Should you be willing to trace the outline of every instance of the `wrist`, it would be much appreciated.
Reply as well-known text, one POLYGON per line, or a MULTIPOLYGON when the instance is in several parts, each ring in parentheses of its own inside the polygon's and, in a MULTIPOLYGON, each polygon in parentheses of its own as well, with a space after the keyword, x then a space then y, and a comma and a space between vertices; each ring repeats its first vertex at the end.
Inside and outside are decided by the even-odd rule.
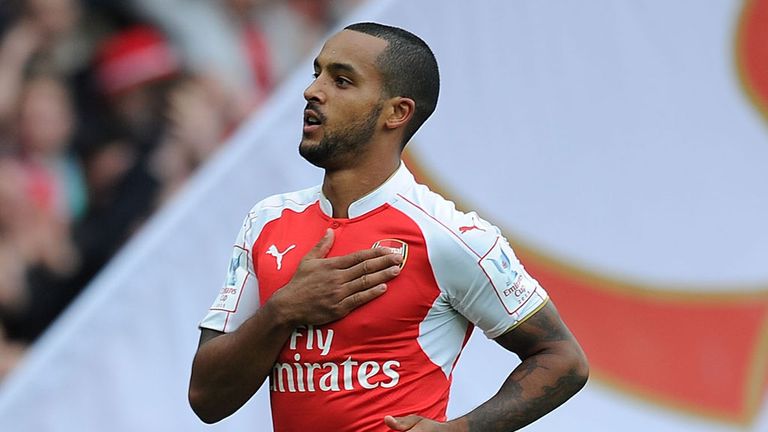
POLYGON ((443 423, 449 427, 445 430, 448 432, 469 432, 469 425, 465 416, 460 418, 456 419, 443 423))
POLYGON ((293 329, 301 324, 291 311, 290 305, 286 303, 280 294, 280 290, 278 290, 266 301, 262 308, 269 321, 278 327, 293 329))

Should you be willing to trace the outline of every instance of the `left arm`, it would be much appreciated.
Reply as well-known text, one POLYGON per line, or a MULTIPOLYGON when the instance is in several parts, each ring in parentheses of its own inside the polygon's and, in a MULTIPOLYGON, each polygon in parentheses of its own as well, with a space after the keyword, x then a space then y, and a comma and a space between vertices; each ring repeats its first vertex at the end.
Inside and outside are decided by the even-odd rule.
POLYGON ((513 431, 528 425, 565 402, 585 385, 588 377, 588 365, 584 352, 570 331, 562 321, 551 299, 545 306, 514 329, 498 337, 494 340, 508 350, 517 354, 522 361, 512 372, 495 395, 490 399, 466 415, 446 423, 440 423, 414 415, 398 418, 387 416, 385 420, 386 425, 395 431, 430 432, 502 432, 513 431))

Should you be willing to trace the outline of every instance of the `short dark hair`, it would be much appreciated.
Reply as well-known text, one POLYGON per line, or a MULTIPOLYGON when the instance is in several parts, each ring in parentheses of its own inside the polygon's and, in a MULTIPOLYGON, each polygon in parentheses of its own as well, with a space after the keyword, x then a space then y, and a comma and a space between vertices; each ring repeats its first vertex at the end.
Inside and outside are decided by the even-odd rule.
POLYGON ((382 52, 377 60, 377 66, 382 74, 384 90, 389 97, 396 96, 406 97, 414 100, 416 106, 413 118, 406 127, 402 147, 406 144, 436 108, 439 92, 440 82, 438 65, 434 54, 427 44, 420 38, 412 33, 400 28, 371 22, 366 22, 349 25, 344 29, 363 33, 386 40, 388 44, 387 48, 382 52))

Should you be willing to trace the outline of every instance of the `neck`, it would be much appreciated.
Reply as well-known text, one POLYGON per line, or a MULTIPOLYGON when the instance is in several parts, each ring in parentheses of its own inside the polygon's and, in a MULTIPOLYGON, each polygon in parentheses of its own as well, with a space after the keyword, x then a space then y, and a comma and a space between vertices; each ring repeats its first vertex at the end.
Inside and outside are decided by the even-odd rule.
POLYGON ((348 218, 348 209, 351 204, 382 185, 399 167, 400 160, 399 154, 388 161, 378 160, 372 160, 368 163, 361 163, 349 168, 330 170, 326 170, 322 187, 323 193, 332 205, 334 218, 348 218))

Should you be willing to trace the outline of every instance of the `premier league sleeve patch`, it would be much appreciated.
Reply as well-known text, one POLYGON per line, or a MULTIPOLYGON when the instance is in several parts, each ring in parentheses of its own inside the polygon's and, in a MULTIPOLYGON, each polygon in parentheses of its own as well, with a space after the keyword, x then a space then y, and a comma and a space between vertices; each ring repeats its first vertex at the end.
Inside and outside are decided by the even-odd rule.
POLYGON ((499 237, 492 248, 482 257, 479 263, 483 270, 487 275, 496 294, 509 314, 513 314, 519 311, 528 301, 537 289, 538 283, 528 275, 520 265, 511 249, 505 240, 499 237))

